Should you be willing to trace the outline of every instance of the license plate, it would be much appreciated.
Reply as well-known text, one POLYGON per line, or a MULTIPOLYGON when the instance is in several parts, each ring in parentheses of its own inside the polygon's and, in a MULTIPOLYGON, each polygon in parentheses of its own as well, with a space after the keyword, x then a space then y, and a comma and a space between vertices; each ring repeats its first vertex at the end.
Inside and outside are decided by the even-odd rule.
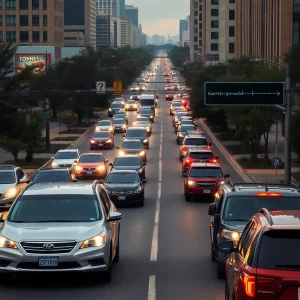
POLYGON ((203 193, 207 194, 211 193, 211 190, 203 190, 203 193))
POLYGON ((93 172, 91 171, 87 171, 87 175, 92 175, 93 172))
POLYGON ((39 258, 39 266, 42 267, 57 267, 58 265, 58 257, 41 257, 43 258, 39 258))
POLYGON ((126 196, 118 196, 118 200, 125 200, 126 198, 126 196))
POLYGON ((98 143, 99 146, 103 146, 103 143, 98 143))

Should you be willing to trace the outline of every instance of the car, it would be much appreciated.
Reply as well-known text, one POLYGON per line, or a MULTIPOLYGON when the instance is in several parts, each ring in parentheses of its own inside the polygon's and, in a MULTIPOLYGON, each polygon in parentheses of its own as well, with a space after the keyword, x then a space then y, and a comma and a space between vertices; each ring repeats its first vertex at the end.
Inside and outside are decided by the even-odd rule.
POLYGON ((114 136, 111 132, 107 131, 99 131, 101 132, 96 132, 92 135, 94 136, 90 136, 90 150, 103 149, 113 149, 114 145, 114 136))
POLYGON ((126 104, 125 105, 125 111, 132 111, 130 110, 134 111, 137 111, 137 105, 135 100, 127 100, 126 104))
POLYGON ((137 155, 145 162, 147 161, 147 153, 145 148, 143 144, 140 139, 129 139, 131 140, 124 139, 121 145, 122 146, 117 147, 118 150, 119 148, 118 154, 119 156, 132 155, 132 154, 137 155))
POLYGON ((169 75, 166 71, 165 73, 164 71, 163 76, 169 76, 169 75))
POLYGON ((14 202, 17 197, 27 185, 29 181, 28 177, 23 170, 19 167, 12 165, 0 165, 0 207, 4 206, 8 206, 14 202))
POLYGON ((179 155, 180 161, 186 156, 189 150, 189 149, 193 148, 209 150, 211 149, 211 143, 209 143, 204 135, 198 135, 194 134, 192 135, 188 134, 190 135, 185 136, 180 147, 180 151, 179 155))
POLYGON ((118 213, 102 185, 96 181, 92 183, 75 183, 71 182, 51 183, 30 183, 17 199, 11 208, 5 221, 1 213, 0 219, 3 224, 0 237, 1 243, 6 246, 0 247, 0 259, 6 263, 0 265, 0 277, 2 283, 10 280, 10 275, 37 273, 90 272, 102 274, 105 281, 110 282, 112 278, 112 263, 119 261, 119 244, 120 222, 122 215, 118 213))
POLYGON ((115 113, 116 112, 122 109, 123 107, 122 103, 112 102, 114 103, 111 103, 108 109, 108 117, 112 117, 115 113))
POLYGON ((117 97, 113 99, 113 103, 121 103, 123 108, 124 108, 125 104, 125 99, 122 97, 117 97))
POLYGON ((177 112, 176 107, 174 107, 174 113, 172 117, 173 125, 175 128, 178 123, 180 118, 184 116, 189 116, 188 112, 184 111, 178 111, 177 112))
POLYGON ((228 174, 224 174, 219 164, 218 163, 196 162, 190 165, 188 169, 186 174, 182 175, 185 177, 184 184, 184 195, 187 202, 193 197, 202 198, 207 196, 208 198, 213 199, 214 196, 218 191, 221 184, 225 183, 225 178, 228 178, 230 176, 228 174))
POLYGON ((109 173, 104 182, 104 186, 111 200, 116 204, 133 204, 137 203, 141 206, 144 206, 144 202, 145 198, 144 193, 144 185, 143 183, 147 180, 141 180, 137 172, 133 170, 114 170, 109 173))
POLYGON ((146 129, 146 130, 149 137, 152 133, 152 125, 148 117, 137 117, 133 123, 133 127, 142 127, 146 129))
POLYGON ((107 176, 108 170, 108 169, 107 165, 108 161, 102 153, 96 152, 97 153, 93 152, 87 153, 89 152, 85 153, 84 153, 76 160, 73 162, 75 163, 73 167, 76 177, 76 178, 81 179, 103 179, 107 176))
POLYGON ((155 116, 155 108, 157 104, 157 100, 155 94, 156 93, 148 93, 146 94, 142 94, 139 100, 140 104, 140 111, 143 108, 151 108, 152 111, 154 116, 155 116))
POLYGON ((245 299, 279 299, 286 300, 298 298, 300 277, 298 251, 300 226, 299 222, 300 214, 300 210, 280 210, 270 211, 264 208, 251 218, 242 234, 239 242, 236 247, 233 241, 228 241, 218 244, 218 250, 229 257, 226 263, 226 282, 225 293, 226 299, 234 299, 238 300, 245 299))
POLYGON ((269 210, 285 211, 286 210, 300 210, 300 194, 298 190, 298 186, 294 184, 286 185, 274 183, 268 183, 264 184, 256 183, 242 183, 229 181, 221 185, 219 190, 215 197, 214 202, 209 205, 208 213, 211 217, 210 224, 210 229, 211 259, 217 262, 217 278, 224 278, 226 274, 226 262, 228 255, 217 250, 217 244, 226 241, 233 241, 235 248, 246 225, 253 215, 259 212, 261 208, 265 208, 269 210))
POLYGON ((123 137, 128 140, 129 139, 139 139, 143 144, 146 149, 149 149, 149 137, 146 128, 142 127, 129 127, 125 135, 123 137))
POLYGON ((81 154, 79 150, 77 149, 65 149, 57 151, 57 152, 54 157, 51 157, 52 161, 52 167, 54 168, 61 167, 66 168, 64 167, 70 168, 73 166, 74 162, 74 160, 78 159, 81 154))
POLYGON ((165 99, 168 101, 173 100, 177 94, 175 91, 171 90, 166 90, 166 94, 165 99))
POLYGON ((122 118, 118 119, 113 119, 113 123, 115 127, 115 133, 118 132, 125 133, 127 130, 127 126, 126 119, 122 118))
POLYGON ((131 101, 132 100, 138 101, 140 97, 141 93, 140 95, 140 92, 131 92, 130 97, 131 101))
MULTIPOLYGON (((189 126, 194 126, 194 128, 198 126, 191 118, 187 119, 180 119, 179 117, 179 120, 177 124, 175 124, 175 133, 177 133, 180 127, 181 128, 182 126, 191 125, 189 126)), ((197 131, 196 128, 195 131, 197 131)))
POLYGON ((111 120, 102 120, 98 122, 96 128, 96 132, 105 131, 107 131, 111 133, 112 134, 114 134, 115 130, 115 126, 113 124, 111 120))
POLYGON ((139 83, 139 91, 141 92, 145 92, 147 88, 147 85, 144 83, 139 83))
POLYGON ((196 128, 194 124, 189 124, 191 125, 182 125, 178 127, 177 131, 176 140, 177 144, 181 144, 185 136, 189 135, 189 133, 187 132, 195 130, 196 128))
POLYGON ((122 110, 120 110, 116 112, 113 117, 113 122, 115 118, 116 119, 124 119, 127 125, 128 123, 128 117, 126 112, 122 110))
POLYGON ((170 106, 170 115, 173 115, 174 113, 174 108, 177 107, 182 107, 182 105, 181 101, 177 100, 173 100, 170 106))
POLYGON ((137 171, 139 175, 142 179, 146 179, 146 174, 145 165, 147 165, 147 163, 142 161, 142 159, 137 155, 126 155, 128 156, 123 156, 117 157, 113 163, 109 163, 110 167, 111 165, 111 170, 133 170, 137 171))
POLYGON ((130 89, 131 92, 138 92, 139 91, 139 87, 137 85, 133 85, 130 89))
POLYGON ((44 169, 40 169, 34 173, 30 179, 31 182, 41 183, 50 182, 77 182, 78 180, 74 172, 71 168, 42 168, 44 169))
POLYGON ((153 123, 154 121, 154 115, 155 115, 151 107, 140 107, 139 111, 138 112, 138 116, 141 117, 148 117, 151 122, 153 123))

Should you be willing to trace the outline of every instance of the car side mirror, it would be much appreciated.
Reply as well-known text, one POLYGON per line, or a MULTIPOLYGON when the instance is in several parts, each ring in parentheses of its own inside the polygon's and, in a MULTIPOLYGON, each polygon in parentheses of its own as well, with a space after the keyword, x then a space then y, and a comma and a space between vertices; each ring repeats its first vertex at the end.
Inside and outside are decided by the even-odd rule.
POLYGON ((94 137, 91 136, 88 138, 92 139, 94 137))
POLYGON ((209 206, 208 211, 208 215, 213 216, 217 213, 216 206, 216 204, 215 203, 211 203, 209 206))
POLYGON ((113 164, 111 163, 109 163, 109 166, 113 166, 113 164))
POLYGON ((109 216, 107 220, 107 222, 113 222, 120 221, 122 217, 122 214, 118 212, 111 212, 110 211, 109 216))
POLYGON ((229 174, 225 174, 224 177, 225 178, 229 178, 231 176, 229 174))
POLYGON ((3 223, 5 219, 4 214, 2 213, 0 213, 0 223, 3 223))
POLYGON ((78 160, 74 160, 74 163, 78 163, 78 160))
POLYGON ((212 146, 212 143, 209 143, 209 146, 212 146))
POLYGON ((219 252, 226 253, 228 254, 232 252, 236 252, 236 248, 234 248, 233 241, 227 241, 223 242, 217 244, 217 249, 219 252))
POLYGON ((146 179, 142 179, 142 183, 147 183, 147 180, 146 179))

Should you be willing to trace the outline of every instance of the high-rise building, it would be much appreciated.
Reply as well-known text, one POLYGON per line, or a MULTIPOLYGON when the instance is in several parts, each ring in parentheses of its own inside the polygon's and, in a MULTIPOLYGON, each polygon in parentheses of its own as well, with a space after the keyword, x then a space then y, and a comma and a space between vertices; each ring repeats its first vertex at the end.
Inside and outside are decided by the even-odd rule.
POLYGON ((125 5, 125 14, 126 18, 129 18, 131 20, 132 24, 136 26, 137 28, 139 23, 138 20, 139 22, 138 13, 138 8, 132 5, 125 5))
POLYGON ((232 33, 236 35, 236 44, 235 51, 237 56, 245 55, 275 61, 282 61, 284 53, 286 53, 292 45, 294 43, 300 43, 300 2, 296 0, 287 0, 269 1, 253 0, 245 5, 244 0, 236 0, 236 31, 232 33))
POLYGON ((164 36, 162 36, 155 34, 157 35, 152 35, 152 39, 151 40, 153 45, 164 45, 166 42, 166 40, 164 36))
POLYGON ((129 46, 133 47, 133 25, 130 19, 121 19, 120 24, 120 32, 117 34, 120 34, 120 47, 124 47, 129 46))
POLYGON ((96 17, 96 48, 99 49, 105 48, 114 47, 114 24, 111 16, 106 14, 98 13, 96 17))
POLYGON ((54 46, 60 54, 60 49, 64 44, 64 5, 63 0, 54 1, 49 0, 41 1, 18 1, 14 0, 12 1, 1 1, 0 41, 12 42, 18 45, 43 46, 54 46))
POLYGON ((140 25, 139 23, 138 32, 139 46, 143 45, 142 44, 142 37, 143 31, 141 23, 140 25))
POLYGON ((183 44, 183 38, 182 38, 184 30, 185 31, 187 31, 188 27, 188 22, 186 18, 185 20, 183 19, 179 21, 179 41, 181 44, 182 46, 183 44))
POLYGON ((148 43, 148 39, 147 34, 142 33, 141 44, 141 46, 146 46, 148 43))
POLYGON ((96 9, 95 0, 64 0, 64 42, 65 46, 90 46, 96 49, 96 9))
POLYGON ((125 10, 125 0, 117 0, 117 16, 121 18, 125 18, 126 17, 125 10))
POLYGON ((106 14, 108 14, 112 16, 117 16, 118 12, 118 5, 117 1, 119 0, 96 0, 96 10, 97 14, 99 12, 106 14))
POLYGON ((190 59, 193 60, 198 60, 198 56, 202 49, 202 24, 203 6, 205 6, 205 0, 203 4, 199 4, 199 0, 190 0, 190 29, 189 27, 190 35, 189 39, 190 43, 189 45, 190 47, 190 59))

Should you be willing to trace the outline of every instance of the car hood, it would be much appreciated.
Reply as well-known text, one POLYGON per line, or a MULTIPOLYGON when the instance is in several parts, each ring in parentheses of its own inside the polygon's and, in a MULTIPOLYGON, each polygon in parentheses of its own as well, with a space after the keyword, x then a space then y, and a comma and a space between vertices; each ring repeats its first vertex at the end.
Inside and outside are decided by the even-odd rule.
POLYGON ((126 136, 126 139, 130 140, 131 139, 143 141, 144 140, 149 138, 147 137, 131 137, 133 136, 129 137, 126 136))
POLYGON ((0 184, 0 192, 1 194, 5 193, 8 189, 14 186, 14 184, 0 184))
POLYGON ((108 140, 112 138, 113 137, 108 137, 110 138, 106 137, 104 138, 93 138, 94 141, 99 142, 103 142, 108 140))
POLYGON ((138 154, 142 151, 144 150, 142 149, 121 149, 124 153, 131 154, 138 154))
POLYGON ((92 222, 66 223, 15 223, 6 221, 3 226, 1 230, 1 234, 7 238, 17 242, 28 240, 36 240, 34 241, 43 240, 41 241, 50 240, 77 240, 81 241, 92 237, 98 234, 103 231, 103 221, 96 222, 92 222))
POLYGON ((112 170, 139 170, 143 167, 141 166, 114 166, 113 165, 112 170))
POLYGON ((244 229, 248 222, 249 221, 224 221, 224 223, 228 228, 230 230, 236 230, 240 232, 240 233, 243 232, 244 229))
POLYGON ((74 164, 74 160, 78 159, 79 158, 74 158, 72 159, 54 159, 54 161, 53 162, 59 165, 65 165, 63 164, 72 165, 74 164))
POLYGON ((109 183, 105 183, 105 188, 110 191, 129 191, 137 189, 140 184, 138 183, 125 184, 109 183))

